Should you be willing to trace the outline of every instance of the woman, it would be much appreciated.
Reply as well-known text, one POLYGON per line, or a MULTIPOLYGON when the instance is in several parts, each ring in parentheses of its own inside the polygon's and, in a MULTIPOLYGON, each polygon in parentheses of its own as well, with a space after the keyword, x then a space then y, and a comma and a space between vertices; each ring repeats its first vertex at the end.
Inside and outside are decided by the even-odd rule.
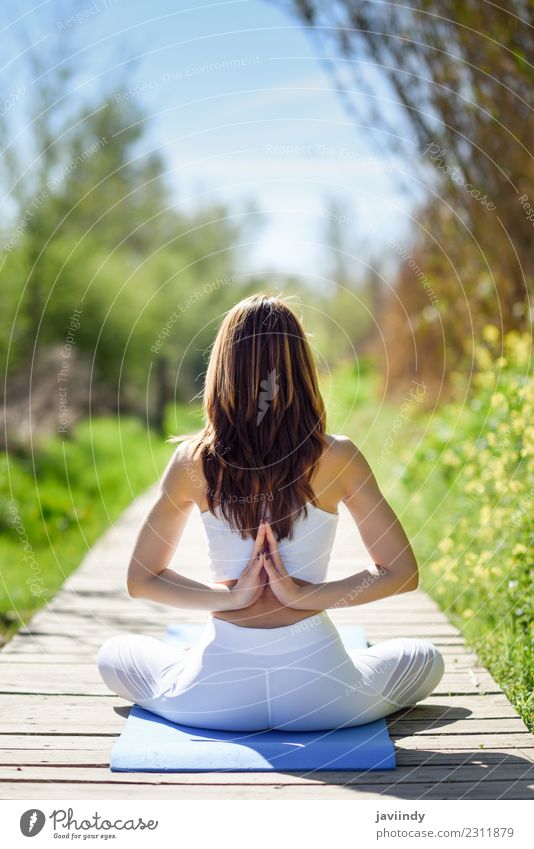
POLYGON ((349 438, 325 434, 325 414, 311 352, 298 318, 282 300, 260 294, 238 303, 227 315, 215 340, 207 372, 204 396, 206 425, 198 437, 181 440, 164 474, 158 499, 141 529, 129 566, 127 583, 130 595, 181 608, 210 611, 202 637, 186 654, 150 636, 123 634, 108 639, 99 650, 98 663, 103 680, 112 691, 173 722, 204 728, 244 731, 271 728, 290 730, 321 730, 368 723, 427 697, 443 675, 443 659, 431 642, 415 639, 392 639, 349 656, 326 610, 359 605, 417 588, 419 567, 399 521, 383 497, 365 458, 349 438), (375 565, 341 580, 325 580, 341 501, 347 506, 375 565), (198 506, 207 535, 213 582, 202 584, 167 568, 193 506, 198 506))

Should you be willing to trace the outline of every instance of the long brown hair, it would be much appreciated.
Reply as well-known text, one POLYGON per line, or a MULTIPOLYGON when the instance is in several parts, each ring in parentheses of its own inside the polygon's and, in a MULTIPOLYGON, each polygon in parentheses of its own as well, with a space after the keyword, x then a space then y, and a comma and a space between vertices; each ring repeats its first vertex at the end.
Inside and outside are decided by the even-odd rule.
POLYGON ((306 336, 296 315, 282 299, 260 293, 242 300, 227 313, 218 332, 211 353, 204 388, 205 425, 195 444, 193 456, 200 456, 207 485, 207 499, 211 513, 218 507, 233 529, 238 530, 243 538, 254 536, 262 518, 267 514, 279 539, 292 536, 292 524, 299 514, 306 513, 306 502, 317 503, 310 482, 316 465, 327 443, 325 435, 325 409, 318 385, 316 367, 306 336))

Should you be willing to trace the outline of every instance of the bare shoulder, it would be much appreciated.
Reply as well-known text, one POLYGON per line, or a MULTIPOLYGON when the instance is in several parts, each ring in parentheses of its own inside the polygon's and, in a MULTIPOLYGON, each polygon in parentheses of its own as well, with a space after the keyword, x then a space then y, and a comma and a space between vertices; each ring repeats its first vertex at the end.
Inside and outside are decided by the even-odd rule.
POLYGON ((362 453, 355 443, 348 436, 340 434, 327 435, 328 446, 325 452, 325 460, 334 466, 338 467, 344 463, 356 461, 366 462, 362 453))
POLYGON ((205 484, 201 460, 195 453, 196 440, 192 437, 179 442, 172 455, 161 480, 161 492, 174 500, 193 502, 197 503, 201 500, 205 484))
POLYGON ((325 458, 329 471, 338 481, 342 500, 349 498, 358 490, 374 480, 372 471, 363 453, 350 437, 341 434, 327 435, 328 447, 325 453, 325 458))

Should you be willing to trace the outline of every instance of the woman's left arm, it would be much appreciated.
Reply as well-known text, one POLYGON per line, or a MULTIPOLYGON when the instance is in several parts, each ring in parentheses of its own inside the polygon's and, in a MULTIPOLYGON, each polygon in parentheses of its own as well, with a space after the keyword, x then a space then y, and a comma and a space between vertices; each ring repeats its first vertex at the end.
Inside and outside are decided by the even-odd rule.
MULTIPOLYGON (((293 608, 314 610, 361 605, 393 595, 415 590, 418 585, 418 565, 410 544, 397 516, 382 494, 369 465, 357 447, 348 438, 338 439, 341 464, 339 472, 343 493, 342 499, 356 522, 363 541, 374 563, 371 567, 343 579, 297 588, 289 604, 293 608)), ((272 584, 275 576, 271 574, 270 579, 272 584)))

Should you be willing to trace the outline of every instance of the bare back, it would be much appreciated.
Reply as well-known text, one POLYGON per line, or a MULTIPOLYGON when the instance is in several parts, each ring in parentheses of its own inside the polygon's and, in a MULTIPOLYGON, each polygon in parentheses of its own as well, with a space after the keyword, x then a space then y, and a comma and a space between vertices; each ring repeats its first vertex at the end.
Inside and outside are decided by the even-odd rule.
MULTIPOLYGON (((299 610, 281 605, 275 596, 268 582, 259 599, 247 608, 239 610, 212 612, 212 615, 241 626, 259 628, 273 628, 291 625, 320 611, 299 610)), ((342 475, 343 460, 338 439, 333 436, 327 436, 328 445, 317 465, 312 482, 312 487, 317 499, 317 507, 329 513, 335 514, 344 495, 342 475)), ((198 485, 198 481, 204 480, 200 461, 196 461, 194 472, 197 482, 196 492, 198 499, 197 504, 202 513, 209 508, 203 491, 198 485)), ((237 584, 236 580, 217 582, 231 587, 237 584)), ((310 585, 307 581, 293 579, 301 586, 310 585)))

